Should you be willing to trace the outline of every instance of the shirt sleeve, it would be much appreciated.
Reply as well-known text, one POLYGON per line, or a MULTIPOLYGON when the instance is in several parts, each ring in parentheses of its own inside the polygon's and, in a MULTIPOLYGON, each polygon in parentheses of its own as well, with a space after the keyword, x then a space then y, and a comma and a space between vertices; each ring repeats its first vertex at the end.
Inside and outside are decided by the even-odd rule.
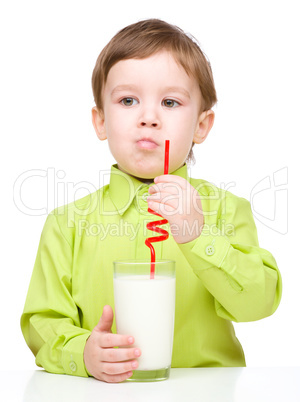
POLYGON ((226 196, 226 208, 220 207, 218 218, 214 224, 211 220, 204 227, 199 237, 191 242, 178 245, 196 274, 210 293, 214 296, 216 313, 221 317, 232 321, 241 322, 258 320, 273 314, 280 302, 282 290, 282 283, 280 274, 275 260, 271 253, 259 247, 257 236, 257 232, 249 202, 242 198, 231 195, 226 196))
POLYGON ((88 330, 81 328, 78 309, 72 297, 72 261, 73 255, 72 248, 62 232, 54 214, 50 214, 46 221, 41 237, 37 255, 21 321, 21 327, 25 340, 36 357, 36 364, 53 373, 62 373, 86 377, 88 376, 83 359, 83 353, 86 341, 90 334, 88 330))

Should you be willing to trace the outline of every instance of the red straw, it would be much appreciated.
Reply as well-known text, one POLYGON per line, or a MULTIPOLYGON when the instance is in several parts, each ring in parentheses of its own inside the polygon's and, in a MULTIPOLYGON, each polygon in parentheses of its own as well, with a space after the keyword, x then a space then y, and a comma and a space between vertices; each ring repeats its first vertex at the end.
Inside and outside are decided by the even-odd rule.
POLYGON ((165 151, 164 168, 164 174, 168 174, 169 166, 169 140, 166 140, 165 143, 165 151))
MULTIPOLYGON (((166 240, 169 236, 168 232, 161 228, 156 226, 161 225, 168 223, 169 222, 165 219, 154 221, 155 222, 150 222, 146 225, 148 229, 156 232, 161 234, 161 236, 150 237, 145 240, 145 244, 150 248, 151 260, 150 279, 154 279, 155 269, 155 249, 151 243, 166 240)), ((169 166, 169 140, 165 140, 165 149, 164 170, 164 174, 168 174, 169 166)), ((148 212, 161 217, 159 214, 148 208, 148 212)))

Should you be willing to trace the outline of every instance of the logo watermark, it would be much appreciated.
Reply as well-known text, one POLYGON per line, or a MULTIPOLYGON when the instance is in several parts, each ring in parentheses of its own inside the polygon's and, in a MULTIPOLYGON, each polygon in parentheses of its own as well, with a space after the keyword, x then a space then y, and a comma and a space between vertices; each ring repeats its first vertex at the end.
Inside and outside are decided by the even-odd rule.
MULTIPOLYGON (((51 167, 46 170, 38 169, 27 170, 19 175, 14 182, 13 195, 15 206, 21 213, 32 216, 39 216, 46 215, 55 209, 57 214, 63 214, 68 213, 68 222, 74 221, 75 216, 85 217, 87 213, 93 213, 97 208, 99 213, 108 216, 118 215, 121 211, 126 211, 133 201, 135 207, 141 215, 148 215, 144 187, 147 185, 142 185, 140 189, 135 188, 132 181, 123 173, 117 170, 112 173, 118 176, 118 183, 122 185, 122 194, 117 196, 121 199, 120 209, 116 209, 114 205, 100 201, 99 197, 93 197, 98 201, 91 204, 87 199, 85 203, 80 202, 83 193, 88 196, 109 183, 112 172, 108 169, 99 172, 99 181, 97 185, 86 181, 75 183, 67 180, 67 175, 65 171, 51 167), (31 205, 28 196, 29 189, 37 178, 43 183, 42 189, 41 206, 31 205), (72 208, 66 207, 72 202, 72 208)), ((272 230, 285 235, 288 231, 288 167, 283 167, 259 180, 251 189, 249 197, 254 217, 260 222, 272 230)), ((226 192, 236 187, 236 183, 232 181, 228 183, 220 183, 219 187, 203 181, 194 189, 201 194, 191 198, 191 194, 186 191, 175 183, 168 183, 165 187, 172 187, 170 191, 166 191, 163 201, 166 206, 170 202, 175 206, 172 210, 168 210, 169 216, 176 214, 190 214, 192 208, 205 216, 222 215, 226 214, 226 192), (196 201, 198 197, 206 207, 203 212, 196 201), (222 204, 222 211, 218 210, 222 204)), ((80 230, 90 235, 104 236, 115 233, 132 237, 136 236, 136 228, 124 223, 117 228, 111 225, 109 229, 103 226, 94 226, 83 218, 80 230)), ((235 229, 230 227, 230 223, 227 223, 226 234, 235 229)), ((192 230, 191 228, 186 226, 186 230, 192 230)))
MULTIPOLYGON (((154 234, 146 228, 146 224, 153 221, 153 217, 151 218, 145 219, 143 223, 134 224, 121 218, 118 223, 92 223, 87 219, 82 218, 78 219, 77 232, 79 236, 98 237, 101 241, 111 237, 126 237, 131 241, 135 240, 142 231, 144 237, 152 236, 154 234)), ((219 235, 223 235, 229 237, 235 235, 235 228, 233 224, 227 223, 223 220, 217 224, 197 226, 197 221, 191 224, 186 220, 185 220, 182 228, 175 224, 169 225, 161 225, 158 227, 162 228, 175 236, 180 233, 181 236, 190 235, 194 234, 197 238, 201 234, 202 236, 219 235)))
POLYGON ((288 233, 288 167, 284 167, 267 176, 266 176, 257 183, 252 189, 250 195, 250 200, 253 214, 258 221, 272 230, 284 235, 288 233))

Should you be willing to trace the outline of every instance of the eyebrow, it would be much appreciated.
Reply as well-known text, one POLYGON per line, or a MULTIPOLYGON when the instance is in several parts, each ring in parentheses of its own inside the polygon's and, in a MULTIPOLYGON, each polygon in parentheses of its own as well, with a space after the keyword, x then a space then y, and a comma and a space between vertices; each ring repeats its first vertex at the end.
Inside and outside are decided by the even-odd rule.
POLYGON ((176 86, 172 86, 164 88, 164 91, 169 92, 177 92, 182 94, 188 98, 190 99, 190 94, 187 90, 182 87, 176 86))
MULTIPOLYGON (((189 99, 191 98, 190 94, 187 90, 182 87, 178 86, 171 86, 163 88, 163 92, 177 92, 182 94, 188 98, 189 99)), ((124 85, 119 85, 114 88, 111 93, 111 96, 119 92, 126 91, 133 91, 137 90, 137 87, 134 85, 126 84, 124 85)))
POLYGON ((137 89, 137 87, 133 85, 119 85, 117 86, 112 90, 111 95, 115 95, 113 94, 124 91, 133 91, 137 89))

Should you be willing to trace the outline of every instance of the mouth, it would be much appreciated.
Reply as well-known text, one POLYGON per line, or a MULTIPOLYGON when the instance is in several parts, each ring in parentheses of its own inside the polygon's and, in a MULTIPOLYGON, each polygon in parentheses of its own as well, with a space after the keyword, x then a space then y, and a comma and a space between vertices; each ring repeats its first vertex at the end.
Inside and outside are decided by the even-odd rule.
POLYGON ((137 146, 142 149, 154 149, 158 147, 158 144, 153 140, 149 138, 143 138, 138 141, 137 142, 137 146))

